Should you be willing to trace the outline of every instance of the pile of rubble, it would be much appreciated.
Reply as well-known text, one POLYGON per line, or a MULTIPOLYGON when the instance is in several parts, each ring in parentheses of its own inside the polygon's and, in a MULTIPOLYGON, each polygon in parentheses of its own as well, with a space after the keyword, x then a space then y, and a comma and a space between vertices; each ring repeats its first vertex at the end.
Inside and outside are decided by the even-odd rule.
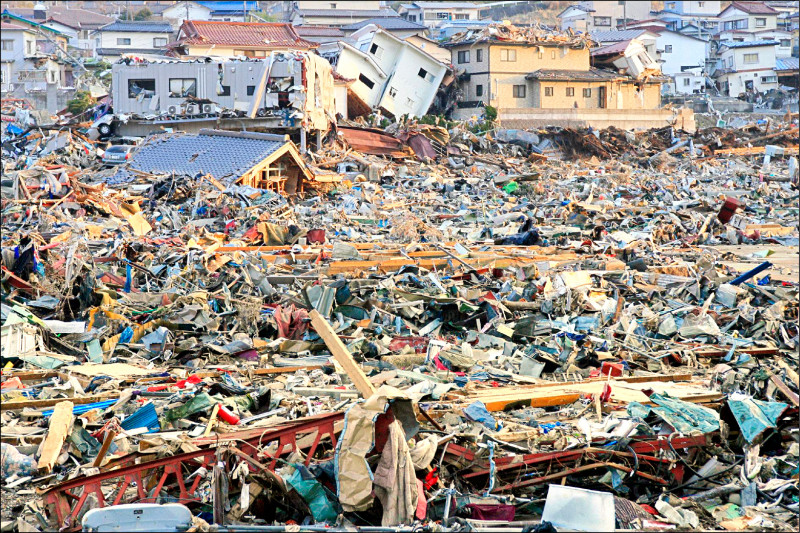
POLYGON ((71 530, 130 518, 122 512, 155 513, 143 504, 161 504, 158 526, 174 523, 182 529, 270 531, 357 528, 364 531, 522 529, 533 531, 643 529, 796 530, 798 526, 798 282, 797 126, 780 124, 684 133, 672 128, 642 132, 554 129, 527 131, 402 123, 383 130, 342 124, 322 150, 306 154, 312 185, 292 197, 239 183, 222 183, 212 175, 156 174, 138 170, 136 151, 122 170, 101 170, 96 159, 106 144, 86 139, 78 128, 4 132, 2 216, 2 530, 71 530))

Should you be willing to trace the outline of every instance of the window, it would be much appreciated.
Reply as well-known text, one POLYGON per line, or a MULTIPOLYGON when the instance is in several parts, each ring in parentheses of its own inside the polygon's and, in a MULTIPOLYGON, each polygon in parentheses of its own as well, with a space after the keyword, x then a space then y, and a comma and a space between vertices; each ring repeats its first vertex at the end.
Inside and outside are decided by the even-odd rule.
POLYGON ((674 10, 676 6, 676 3, 674 2, 669 2, 666 4, 666 8, 670 10, 674 10))
POLYGON ((3 39, 0 43, 0 50, 7 51, 12 51, 14 48, 14 41, 12 40, 3 39))
POLYGON ((330 9, 336 9, 337 4, 335 3, 330 3, 329 6, 330 4, 330 9))
POLYGON ((482 97, 483 95, 483 85, 481 84, 477 84, 475 87, 475 96, 478 97, 482 97))
POLYGON ((516 98, 525 98, 526 96, 526 86, 524 85, 513 85, 513 97, 516 98))
POLYGON ((788 48, 791 47, 791 40, 789 39, 781 39, 780 42, 780 47, 788 48))
POLYGON ((436 18, 439 20, 448 20, 451 18, 450 17, 449 13, 445 12, 437 12, 436 14, 436 18))
POLYGON ((247 96, 252 96, 254 95, 256 86, 254 85, 248 85, 246 88, 246 92, 247 96))
POLYGON ((703 8, 705 4, 705 2, 703 1, 699 1, 698 3, 698 7, 701 8, 703 8))
POLYGON ((389 92, 390 97, 396 97, 397 93, 397 89, 394 87, 390 87, 389 92))
POLYGON ((553 96, 554 92, 554 88, 552 87, 545 87, 545 96, 553 96))
POLYGON ((777 76, 765 76, 767 77, 762 77, 761 80, 764 83, 776 83, 777 81, 777 76))
POLYGON ((689 86, 690 84, 690 80, 688 77, 683 79, 683 85, 685 86, 689 86))
POLYGON ((755 26, 758 27, 765 27, 766 25, 766 18, 756 18, 755 21, 755 26))
POLYGON ((34 42, 32 41, 26 41, 26 54, 31 56, 34 52, 34 42))
POLYGON ((220 82, 217 87, 217 95, 220 96, 230 96, 231 92, 230 91, 230 85, 222 85, 220 82))
POLYGON ((556 59, 556 52, 557 51, 553 50, 551 52, 551 59, 556 59))
POLYGON ((408 20, 412 22, 416 22, 416 15, 410 15, 412 14, 408 15, 408 20))
POLYGON ((665 45, 664 53, 672 53, 672 45, 665 45))
POLYGON ((733 68, 733 56, 729 56, 727 62, 729 68, 733 68))
POLYGON ((118 38, 117 37, 116 42, 118 46, 125 45, 131 45, 131 39, 129 38, 118 38))
POLYGON ((538 55, 538 59, 543 59, 543 51, 539 50, 538 55))
POLYGON ((373 43, 370 48, 370 53, 373 55, 377 58, 381 58, 383 54, 384 50, 383 48, 378 45, 374 43, 373 43))
POLYGON ((178 98, 191 96, 195 97, 197 96, 196 89, 196 79, 192 78, 169 78, 169 97, 178 98))
POLYGON ((155 79, 132 79, 128 81, 128 98, 137 98, 141 94, 143 98, 147 98, 152 97, 155 93, 155 79))
POLYGON ((374 87, 375 83, 364 75, 363 74, 359 74, 359 81, 364 84, 367 88, 371 89, 374 87))
POLYGON ((583 93, 583 97, 588 98, 589 98, 592 96, 592 92, 591 88, 584 88, 582 92, 583 93))
POLYGON ((469 15, 467 14, 456 14, 455 17, 456 20, 469 20, 469 15))
POLYGON ((566 96, 570 97, 574 96, 574 88, 572 87, 567 87, 566 90, 566 96))
POLYGON ((611 17, 593 17, 595 26, 611 26, 611 17))
POLYGON ((458 51, 457 56, 457 60, 458 64, 462 64, 469 63, 470 61, 470 54, 468 50, 466 51, 458 51))
POLYGON ((740 20, 728 21, 723 23, 723 30, 733 30, 748 29, 748 19, 738 19, 740 20))
POLYGON ((418 72, 418 76, 424 79, 429 82, 433 82, 433 75, 423 68, 420 68, 418 72))
POLYGON ((476 62, 482 62, 483 56, 483 49, 477 49, 476 52, 476 62))
POLYGON ((500 49, 500 61, 506 61, 511 62, 516 61, 516 49, 500 49))
POLYGON ((153 38, 153 45, 155 48, 167 46, 167 40, 168 42, 167 38, 156 37, 158 38, 153 38))
POLYGON ((743 57, 743 62, 746 64, 754 64, 758 63, 758 61, 759 57, 757 53, 752 53, 748 54, 746 53, 743 57))

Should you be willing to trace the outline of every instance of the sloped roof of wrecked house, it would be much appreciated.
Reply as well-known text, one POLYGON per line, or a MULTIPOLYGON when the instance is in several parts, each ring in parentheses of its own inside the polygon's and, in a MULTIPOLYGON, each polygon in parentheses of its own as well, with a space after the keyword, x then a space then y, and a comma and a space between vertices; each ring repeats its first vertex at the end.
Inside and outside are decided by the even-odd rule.
MULTIPOLYGON (((226 185, 231 185, 254 167, 288 148, 296 149, 290 141, 275 140, 277 136, 250 132, 238 132, 204 129, 198 134, 162 134, 150 138, 134 152, 130 165, 130 169, 153 174, 174 174, 182 176, 193 176, 209 174, 226 185)), ((129 171, 125 168, 121 168, 118 173, 124 175, 129 171)))
POLYGON ((440 45, 444 47, 454 47, 473 44, 478 42, 494 44, 505 46, 526 46, 557 47, 566 46, 574 48, 589 48, 597 42, 594 38, 585 34, 576 34, 538 27, 524 27, 507 24, 491 24, 481 28, 469 29, 455 34, 447 41, 440 45))
POLYGON ((181 26, 179 34, 181 38, 174 44, 181 45, 210 45, 299 49, 308 49, 318 47, 316 43, 302 39, 290 24, 284 23, 263 23, 185 20, 181 26))
POLYGON ((341 30, 357 30, 370 24, 373 24, 385 30, 427 30, 426 26, 402 18, 394 17, 388 18, 371 18, 358 22, 342 26, 341 30))

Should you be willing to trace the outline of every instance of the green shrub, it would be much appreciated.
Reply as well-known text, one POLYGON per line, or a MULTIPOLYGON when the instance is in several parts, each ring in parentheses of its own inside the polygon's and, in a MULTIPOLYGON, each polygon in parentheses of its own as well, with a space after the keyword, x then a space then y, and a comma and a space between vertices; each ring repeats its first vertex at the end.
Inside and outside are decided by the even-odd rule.
POLYGON ((89 91, 82 90, 76 92, 74 98, 67 102, 67 110, 74 115, 79 115, 94 105, 94 101, 89 91))

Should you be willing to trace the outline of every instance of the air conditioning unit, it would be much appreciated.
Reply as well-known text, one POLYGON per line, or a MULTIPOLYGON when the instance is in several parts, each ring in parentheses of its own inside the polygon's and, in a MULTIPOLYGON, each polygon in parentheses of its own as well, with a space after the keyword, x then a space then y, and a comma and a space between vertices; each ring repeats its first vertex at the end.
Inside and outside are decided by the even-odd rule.
POLYGON ((189 115, 194 115, 199 113, 200 109, 198 105, 196 104, 188 104, 186 107, 186 114, 189 115))
POLYGON ((210 114, 214 112, 214 106, 211 104, 202 104, 202 113, 206 114, 210 114))
POLYGON ((176 105, 170 105, 167 110, 169 115, 175 115, 179 114, 180 110, 180 107, 176 105))

